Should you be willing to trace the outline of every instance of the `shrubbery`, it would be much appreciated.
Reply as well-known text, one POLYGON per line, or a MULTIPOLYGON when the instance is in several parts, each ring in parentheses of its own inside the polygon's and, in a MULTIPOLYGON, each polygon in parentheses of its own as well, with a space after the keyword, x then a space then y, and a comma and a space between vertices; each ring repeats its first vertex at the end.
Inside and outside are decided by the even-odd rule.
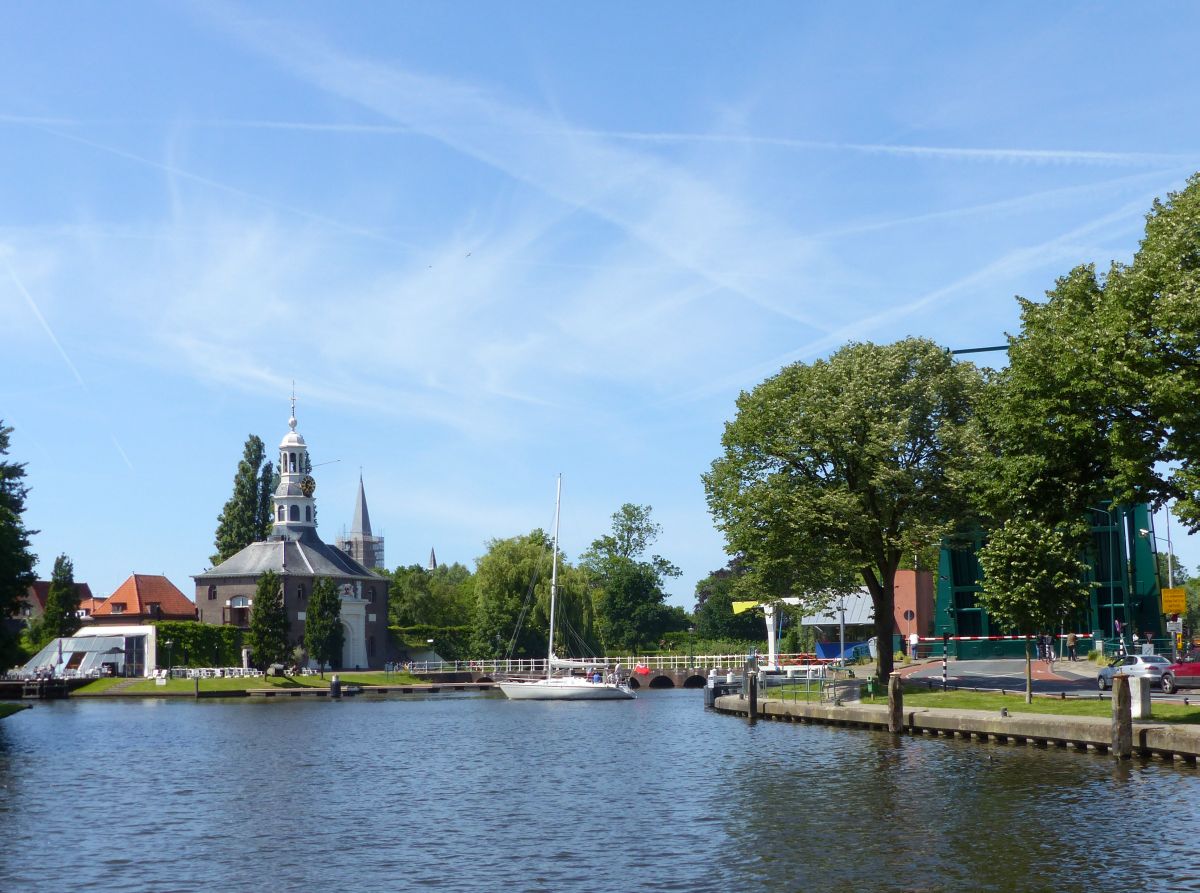
POLYGON ((238 627, 207 624, 196 621, 158 621, 151 624, 157 628, 157 662, 159 667, 166 668, 168 660, 175 666, 192 667, 232 667, 241 665, 242 631, 238 627), (165 643, 168 639, 173 643, 169 648, 165 643))
POLYGON ((412 651, 433 650, 446 661, 467 660, 473 657, 471 650, 472 628, 468 626, 449 626, 416 625, 404 627, 389 626, 389 630, 398 647, 412 651), (432 646, 428 643, 429 638, 433 640, 432 646))

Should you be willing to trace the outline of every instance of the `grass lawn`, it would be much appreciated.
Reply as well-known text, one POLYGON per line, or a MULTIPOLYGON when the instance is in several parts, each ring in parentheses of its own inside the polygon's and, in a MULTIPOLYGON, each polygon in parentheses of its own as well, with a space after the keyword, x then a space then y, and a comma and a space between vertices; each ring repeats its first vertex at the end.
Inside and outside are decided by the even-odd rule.
POLYGON ((0 718, 3 718, 27 708, 27 705, 12 703, 0 703, 0 718))
MULTIPOLYGON (((1035 696, 1031 704, 1025 703, 1023 694, 1003 694, 988 692, 949 691, 945 692, 911 689, 904 692, 904 707, 933 707, 997 711, 1004 706, 1012 713, 1029 713, 1079 716, 1112 717, 1112 704, 1110 700, 1072 698, 1064 699, 1035 696)), ((1152 720, 1168 723, 1200 724, 1200 707, 1155 702, 1152 706, 1152 720)), ((887 705, 886 695, 863 699, 862 703, 887 705)))
MULTIPOLYGON (((333 674, 328 672, 323 680, 320 676, 207 678, 199 680, 199 689, 203 692, 225 691, 238 692, 250 689, 277 688, 328 688, 333 674)), ((169 679, 166 685, 157 685, 155 679, 140 679, 129 685, 124 684, 131 681, 123 678, 107 678, 96 680, 72 692, 72 697, 102 695, 118 686, 121 694, 192 694, 195 690, 195 682, 190 679, 169 679)), ((405 674, 386 674, 382 672, 338 673, 342 685, 355 684, 364 686, 381 685, 407 685, 420 683, 415 677, 405 674)))

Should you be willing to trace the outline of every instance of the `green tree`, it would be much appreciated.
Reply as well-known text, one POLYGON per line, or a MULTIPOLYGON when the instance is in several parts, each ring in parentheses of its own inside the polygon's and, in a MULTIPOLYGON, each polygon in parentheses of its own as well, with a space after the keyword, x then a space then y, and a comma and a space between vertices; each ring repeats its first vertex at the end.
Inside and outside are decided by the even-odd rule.
POLYGON ((64 554, 60 554, 55 561, 40 630, 40 638, 43 645, 58 637, 69 636, 75 633, 81 625, 78 615, 80 601, 73 574, 73 562, 64 554))
POLYGON ((1200 530, 1200 403, 1194 396, 1200 389, 1200 173, 1190 178, 1185 189, 1153 204, 1140 247, 1129 264, 1113 263, 1103 277, 1090 265, 1080 265, 1056 282, 1043 303, 1021 299, 1022 330, 1010 339, 1009 365, 999 378, 995 397, 980 418, 989 461, 978 476, 982 499, 1002 519, 1032 507, 1047 523, 1072 522, 1103 501, 1160 505, 1174 498, 1176 513, 1191 531, 1200 530))
POLYGON ((455 563, 450 565, 440 565, 431 571, 417 564, 398 568, 388 575, 392 581, 389 593, 389 621, 391 626, 404 627, 427 625, 448 627, 472 624, 475 608, 475 592, 471 571, 461 564, 455 563))
POLYGON ((695 634, 702 639, 759 640, 764 637, 764 622, 759 612, 733 613, 732 604, 736 597, 736 583, 746 572, 745 565, 738 556, 729 561, 726 567, 713 572, 696 584, 695 634))
POLYGON ((326 664, 333 666, 340 664, 344 640, 344 634, 340 615, 341 601, 332 579, 321 577, 314 583, 306 612, 304 639, 305 648, 313 660, 317 661, 322 678, 326 664))
MULTIPOLYGON (((233 494, 226 503, 218 520, 215 539, 216 552, 210 559, 214 566, 224 561, 251 543, 263 539, 270 530, 264 515, 264 489, 274 476, 273 471, 266 475, 259 474, 265 456, 263 442, 255 435, 250 435, 245 444, 243 458, 239 463, 234 479, 233 494)), ((266 517, 270 515, 270 504, 268 495, 265 512, 266 517)))
POLYGON ((679 569, 659 555, 644 556, 661 533, 661 527, 651 519, 651 506, 626 503, 613 515, 611 532, 598 537, 581 557, 581 566, 587 573, 592 591, 596 617, 596 631, 606 652, 634 652, 647 645, 657 643, 663 634, 679 627, 679 617, 665 604, 666 594, 663 589, 665 578, 679 576, 679 569))
POLYGON ((823 361, 793 364, 738 398, 736 418, 727 424, 722 440, 724 452, 704 477, 709 506, 732 551, 744 555, 748 570, 739 587, 752 595, 797 594, 809 608, 823 607, 832 593, 854 591, 863 580, 872 595, 881 679, 891 672, 895 573, 904 557, 944 537, 965 514, 969 503, 960 472, 969 459, 969 422, 984 379, 973 365, 954 361, 949 353, 926 339, 908 339, 890 345, 848 344, 823 361))
POLYGON ((290 654, 290 645, 288 639, 288 620, 285 609, 281 579, 274 571, 266 571, 258 580, 246 641, 252 652, 255 665, 260 669, 265 669, 273 663, 284 663, 290 654))
MULTIPOLYGON (((2 457, 8 456, 12 427, 7 427, 0 419, 0 621, 13 616, 25 603, 27 589, 37 579, 33 571, 38 558, 31 550, 30 538, 38 532, 26 528, 23 519, 28 488, 24 482, 26 464, 10 462, 2 457)), ((0 668, 8 668, 16 662, 20 655, 17 636, 10 632, 5 623, 0 622, 0 668)))
MULTIPOLYGON (((279 475, 276 471, 272 462, 268 461, 264 464, 259 477, 255 527, 259 534, 254 538, 261 541, 271 534, 275 522, 272 497, 279 484, 279 475)), ((305 456, 307 462, 307 452, 305 456)))
POLYGON ((977 595, 978 601, 997 622, 1025 636, 1026 674, 1026 703, 1032 703, 1032 684, 1030 636, 1059 628, 1065 619, 1086 604, 1091 588, 1085 580, 1086 564, 1082 559, 1082 539, 1088 531, 1085 524, 1050 526, 1036 517, 1018 516, 1007 519, 1001 526, 990 531, 986 547, 980 551, 979 558, 984 577, 982 590, 977 595))
MULTIPOLYGON (((474 576, 475 604, 474 631, 475 651, 482 656, 542 657, 548 648, 551 560, 551 540, 540 528, 527 535, 489 541, 487 552, 478 561, 474 576)), ((556 641, 564 644, 559 653, 583 654, 595 650, 591 602, 583 576, 560 557, 556 614, 556 641)))

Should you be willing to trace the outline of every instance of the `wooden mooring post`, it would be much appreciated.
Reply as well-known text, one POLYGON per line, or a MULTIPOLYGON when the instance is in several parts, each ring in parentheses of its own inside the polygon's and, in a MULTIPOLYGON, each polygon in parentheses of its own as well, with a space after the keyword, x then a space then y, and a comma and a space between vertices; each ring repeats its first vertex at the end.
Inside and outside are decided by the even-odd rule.
POLYGON ((1133 727, 1132 723, 1130 679, 1120 674, 1112 676, 1112 720, 1111 753, 1115 759, 1129 759, 1132 755, 1133 727))
POLYGON ((901 678, 898 673, 892 672, 888 680, 888 731, 899 735, 903 730, 903 700, 901 682, 901 678))

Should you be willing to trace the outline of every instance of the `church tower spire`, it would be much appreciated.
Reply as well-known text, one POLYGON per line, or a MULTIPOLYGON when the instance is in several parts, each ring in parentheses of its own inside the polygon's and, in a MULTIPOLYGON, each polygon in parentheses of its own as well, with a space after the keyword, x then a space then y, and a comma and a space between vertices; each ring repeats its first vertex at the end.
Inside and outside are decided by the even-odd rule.
POLYGON ((303 436, 296 431, 297 423, 295 415, 295 395, 294 390, 291 399, 291 414, 288 421, 289 431, 280 442, 279 467, 280 481, 273 498, 274 523, 273 535, 298 540, 306 531, 315 531, 315 481, 311 474, 311 464, 303 436))

